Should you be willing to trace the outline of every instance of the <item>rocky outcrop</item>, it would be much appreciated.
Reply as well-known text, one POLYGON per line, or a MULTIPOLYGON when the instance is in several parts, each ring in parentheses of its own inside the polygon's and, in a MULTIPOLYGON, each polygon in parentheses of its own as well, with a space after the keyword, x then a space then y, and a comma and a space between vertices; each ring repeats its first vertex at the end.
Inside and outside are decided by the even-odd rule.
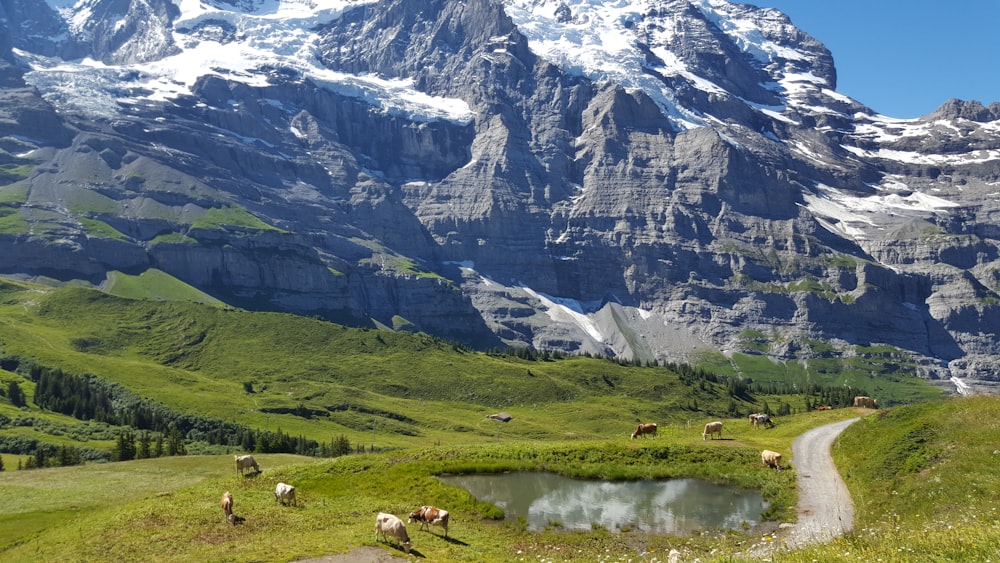
POLYGON ((90 17, 71 25, 56 11, 13 0, 0 7, 0 261, 2 274, 100 282, 109 270, 136 272, 155 267, 230 303, 400 330, 420 330, 480 347, 524 345, 647 360, 685 361, 704 350, 751 352, 807 361, 824 341, 823 355, 876 344, 893 347, 926 377, 992 379, 999 349, 1000 255, 996 185, 1000 180, 1000 106, 954 100, 919 120, 889 119, 838 93, 831 52, 776 11, 742 4, 680 0, 619 6, 628 17, 605 18, 598 6, 531 0, 454 0, 356 2, 275 24, 252 3, 215 3, 192 15, 171 3, 98 0, 90 17), (200 71, 158 75, 175 54, 207 44, 247 55, 200 71), (578 50, 560 51, 560 44, 595 30, 627 39, 625 48, 593 68, 578 50), (87 56, 106 63, 106 68, 58 66, 53 60, 87 56))

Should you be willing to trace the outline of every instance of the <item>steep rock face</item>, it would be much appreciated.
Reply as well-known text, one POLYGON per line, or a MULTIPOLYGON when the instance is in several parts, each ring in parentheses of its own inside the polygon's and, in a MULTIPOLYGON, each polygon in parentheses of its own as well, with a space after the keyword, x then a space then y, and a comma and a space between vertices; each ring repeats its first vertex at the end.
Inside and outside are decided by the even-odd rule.
POLYGON ((76 34, 84 44, 89 44, 90 50, 105 63, 114 65, 151 62, 178 51, 172 37, 172 20, 179 15, 175 4, 166 0, 115 0, 96 3, 93 10, 85 21, 79 22, 76 34))
POLYGON ((73 40, 69 24, 53 9, 43 2, 5 2, 0 5, 0 31, 3 31, 0 44, 4 49, 5 58, 10 55, 9 49, 13 47, 41 55, 73 58, 80 55, 82 51, 73 40))
POLYGON ((526 0, 357 1, 323 7, 291 2, 181 2, 97 0, 84 18, 33 0, 0 3, 0 245, 0 273, 100 283, 112 269, 134 273, 155 267, 235 305, 316 315, 350 323, 424 331, 479 346, 520 345, 680 362, 706 350, 764 352, 777 358, 809 360, 818 340, 844 355, 874 343, 898 348, 928 377, 995 378, 1000 277, 995 185, 1000 181, 1000 105, 955 100, 917 121, 883 117, 837 92, 831 52, 776 11, 716 0, 619 3, 612 12, 599 3, 526 0), (105 65, 66 63, 87 56, 105 65))

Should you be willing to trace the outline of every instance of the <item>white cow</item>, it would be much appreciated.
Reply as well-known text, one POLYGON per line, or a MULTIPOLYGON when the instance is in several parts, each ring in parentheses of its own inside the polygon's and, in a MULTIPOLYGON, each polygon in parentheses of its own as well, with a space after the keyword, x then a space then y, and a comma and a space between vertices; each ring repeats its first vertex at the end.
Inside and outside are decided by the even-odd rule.
POLYGON ((253 468, 257 474, 262 471, 259 465, 255 460, 252 455, 235 455, 235 461, 236 471, 238 475, 243 475, 246 470, 253 468))
POLYGON ((411 543, 407 533, 406 528, 402 520, 394 515, 379 512, 377 516, 375 527, 375 541, 378 542, 380 532, 384 540, 387 544, 389 535, 394 538, 395 542, 401 545, 406 553, 409 554, 411 547, 411 543))
POLYGON ((768 450, 763 450, 761 455, 762 461, 765 466, 780 470, 781 466, 782 455, 780 453, 768 450))
POLYGON ((283 505, 290 501, 293 505, 297 505, 296 495, 296 491, 295 487, 279 481, 274 492, 276 502, 279 502, 283 505))
POLYGON ((723 423, 720 421, 714 421, 706 424, 704 428, 703 435, 703 440, 707 440, 711 436, 717 433, 720 440, 722 437, 723 423))

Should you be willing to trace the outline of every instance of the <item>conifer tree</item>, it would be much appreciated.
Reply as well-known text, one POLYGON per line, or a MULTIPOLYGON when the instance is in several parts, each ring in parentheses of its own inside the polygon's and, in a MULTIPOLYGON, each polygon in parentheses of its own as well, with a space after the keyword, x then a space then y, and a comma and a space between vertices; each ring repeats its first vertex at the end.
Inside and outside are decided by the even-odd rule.
POLYGON ((7 390, 7 395, 11 403, 16 407, 22 407, 26 405, 26 397, 17 382, 13 380, 9 382, 7 390))
POLYGON ((349 440, 345 435, 341 435, 333 440, 331 450, 332 457, 349 454, 352 450, 349 440))
POLYGON ((183 441, 183 436, 177 427, 172 424, 168 433, 167 444, 167 454, 171 456, 180 455, 186 455, 186 450, 183 441))
POLYGON ((127 461, 135 459, 136 449, 134 436, 130 430, 123 430, 118 436, 115 449, 113 453, 113 458, 117 461, 127 461))
POLYGON ((164 453, 164 442, 162 433, 158 433, 154 442, 153 451, 153 457, 156 458, 162 457, 164 453))
POLYGON ((140 436, 139 441, 139 446, 137 454, 137 459, 146 459, 151 457, 151 438, 148 431, 143 431, 140 436))
POLYGON ((71 453, 65 445, 60 447, 57 454, 58 464, 63 467, 73 465, 72 461, 72 457, 71 453))

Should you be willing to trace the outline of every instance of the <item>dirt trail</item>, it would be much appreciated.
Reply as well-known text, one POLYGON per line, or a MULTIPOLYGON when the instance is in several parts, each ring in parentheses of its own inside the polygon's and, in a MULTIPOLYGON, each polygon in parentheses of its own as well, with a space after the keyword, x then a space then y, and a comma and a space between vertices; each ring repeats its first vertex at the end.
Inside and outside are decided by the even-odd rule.
POLYGON ((841 432, 859 419, 854 418, 811 429, 797 438, 792 445, 794 465, 796 469, 799 499, 797 509, 799 522, 785 529, 776 542, 765 546, 760 546, 751 554, 759 556, 768 555, 779 549, 794 549, 809 544, 827 542, 853 529, 853 501, 834 464, 830 451, 832 443, 841 432))
POLYGON ((315 558, 297 560, 296 563, 400 563, 409 561, 410 559, 402 555, 394 555, 378 546, 363 546, 352 549, 348 554, 331 555, 315 558))

